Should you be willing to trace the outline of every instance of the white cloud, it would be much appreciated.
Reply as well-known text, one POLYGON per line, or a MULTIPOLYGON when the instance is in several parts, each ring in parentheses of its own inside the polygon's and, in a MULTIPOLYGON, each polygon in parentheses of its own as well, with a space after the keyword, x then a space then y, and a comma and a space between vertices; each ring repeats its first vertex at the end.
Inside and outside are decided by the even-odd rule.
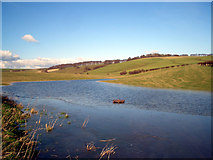
POLYGON ((19 59, 20 59, 19 55, 14 54, 14 55, 8 50, 0 50, 0 57, 1 61, 15 61, 19 59))
POLYGON ((27 34, 23 36, 22 39, 28 42, 33 42, 38 43, 39 41, 35 39, 32 35, 28 34, 27 34))
POLYGON ((19 68, 19 69, 23 68, 28 69, 45 68, 60 64, 73 63, 75 63, 85 61, 89 61, 93 59, 88 58, 83 58, 79 57, 74 59, 68 58, 55 59, 53 58, 40 58, 40 57, 33 59, 20 59, 19 56, 18 55, 12 56, 12 53, 8 51, 0 51, 1 54, 7 55, 7 58, 4 58, 4 60, 0 60, 0 67, 3 68, 19 68), (15 58, 13 57, 17 57, 19 58, 15 58), (15 59, 11 60, 13 58, 14 58, 15 59))

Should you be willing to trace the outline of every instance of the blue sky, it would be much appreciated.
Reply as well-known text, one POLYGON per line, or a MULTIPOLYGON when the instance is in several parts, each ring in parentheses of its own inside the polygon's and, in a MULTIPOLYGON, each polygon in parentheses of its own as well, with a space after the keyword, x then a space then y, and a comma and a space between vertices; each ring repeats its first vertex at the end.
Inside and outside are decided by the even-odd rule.
POLYGON ((211 53, 211 3, 159 3, 67 3, 11 3, 4 2, 2 5, 2 51, 8 51, 13 55, 19 56, 19 60, 25 60, 43 58, 50 59, 88 60, 98 60, 124 58, 139 56, 153 51, 157 51, 162 54, 167 53, 211 53), (39 42, 29 42, 21 38, 26 35, 30 35, 39 42))

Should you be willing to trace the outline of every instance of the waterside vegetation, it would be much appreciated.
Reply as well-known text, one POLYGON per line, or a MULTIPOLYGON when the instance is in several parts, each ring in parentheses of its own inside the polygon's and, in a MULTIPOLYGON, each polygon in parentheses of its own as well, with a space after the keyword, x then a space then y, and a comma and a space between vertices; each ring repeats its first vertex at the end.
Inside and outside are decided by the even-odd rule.
MULTIPOLYGON (((67 125, 71 125, 71 119, 68 113, 63 112, 59 113, 50 113, 44 108, 40 108, 38 111, 35 107, 29 106, 25 107, 21 104, 19 104, 15 101, 5 96, 1 96, 2 102, 2 157, 0 158, 7 160, 11 159, 20 160, 28 160, 35 159, 39 157, 39 153, 45 150, 45 153, 48 152, 50 146, 46 146, 44 150, 40 149, 38 145, 42 144, 39 137, 42 136, 47 136, 52 133, 56 130, 66 130, 67 125), (32 123, 28 124, 28 118, 38 119, 32 123)), ((99 143, 99 147, 96 147, 94 142, 87 143, 82 149, 88 152, 95 152, 97 158, 101 159, 105 157, 109 159, 111 155, 115 154, 115 151, 118 147, 111 142, 116 140, 115 138, 107 140, 100 140, 101 144, 99 143), (105 146, 106 147, 100 147, 100 146, 105 146)), ((83 131, 87 130, 87 126, 89 118, 86 118, 81 127, 83 131)), ((59 158, 59 155, 53 155, 50 153, 51 157, 59 158)), ((77 156, 70 155, 66 156, 71 159, 77 156)))
POLYGON ((24 159, 28 160, 29 159, 34 159, 37 155, 38 153, 36 149, 37 143, 37 139, 35 135, 36 134, 36 130, 29 132, 26 130, 21 129, 21 128, 26 126, 26 121, 31 116, 25 114, 20 110, 24 107, 20 104, 18 104, 14 101, 10 99, 7 98, 9 97, 2 96, 2 126, 2 159, 20 159, 18 160, 24 159))

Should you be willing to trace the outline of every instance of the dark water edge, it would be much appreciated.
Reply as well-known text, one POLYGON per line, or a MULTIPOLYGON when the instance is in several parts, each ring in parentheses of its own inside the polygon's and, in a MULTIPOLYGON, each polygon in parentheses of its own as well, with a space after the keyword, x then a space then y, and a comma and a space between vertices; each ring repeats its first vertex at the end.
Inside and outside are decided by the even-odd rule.
MULTIPOLYGON (((61 112, 67 112, 71 117, 63 122, 71 121, 70 126, 66 123, 61 127, 59 127, 61 120, 58 120, 58 123, 51 133, 43 133, 41 137, 41 144, 38 146, 41 151, 39 158, 54 158, 55 154, 59 158, 64 158, 69 155, 72 157, 78 156, 80 158, 98 158, 99 154, 106 143, 98 140, 115 138, 115 140, 109 143, 119 146, 112 158, 211 158, 211 94, 205 92, 183 91, 153 89, 97 82, 97 80, 77 80, 75 81, 69 81, 33 82, 15 83, 11 86, 4 86, 2 91, 26 105, 29 103, 36 107, 37 110, 41 110, 45 107, 48 111, 48 115, 55 119, 57 114, 61 112), (101 148, 95 152, 90 152, 86 151, 85 147, 88 142, 93 142, 97 146, 101 148), (118 98, 127 100, 125 104, 112 104, 112 99, 118 98), (87 117, 88 123, 85 129, 81 128, 82 124, 87 117)), ((30 119, 29 125, 39 119, 35 116, 30 119)), ((44 125, 48 120, 44 117, 42 121, 44 125)))

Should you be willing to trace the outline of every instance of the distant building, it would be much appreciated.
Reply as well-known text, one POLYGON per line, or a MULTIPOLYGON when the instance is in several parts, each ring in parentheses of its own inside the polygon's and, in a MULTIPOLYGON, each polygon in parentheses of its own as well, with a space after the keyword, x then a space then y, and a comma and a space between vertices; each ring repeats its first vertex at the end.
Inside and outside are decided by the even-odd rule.
POLYGON ((208 56, 212 54, 210 54, 190 54, 190 56, 208 56))
POLYGON ((190 54, 190 56, 198 56, 198 54, 190 54))

